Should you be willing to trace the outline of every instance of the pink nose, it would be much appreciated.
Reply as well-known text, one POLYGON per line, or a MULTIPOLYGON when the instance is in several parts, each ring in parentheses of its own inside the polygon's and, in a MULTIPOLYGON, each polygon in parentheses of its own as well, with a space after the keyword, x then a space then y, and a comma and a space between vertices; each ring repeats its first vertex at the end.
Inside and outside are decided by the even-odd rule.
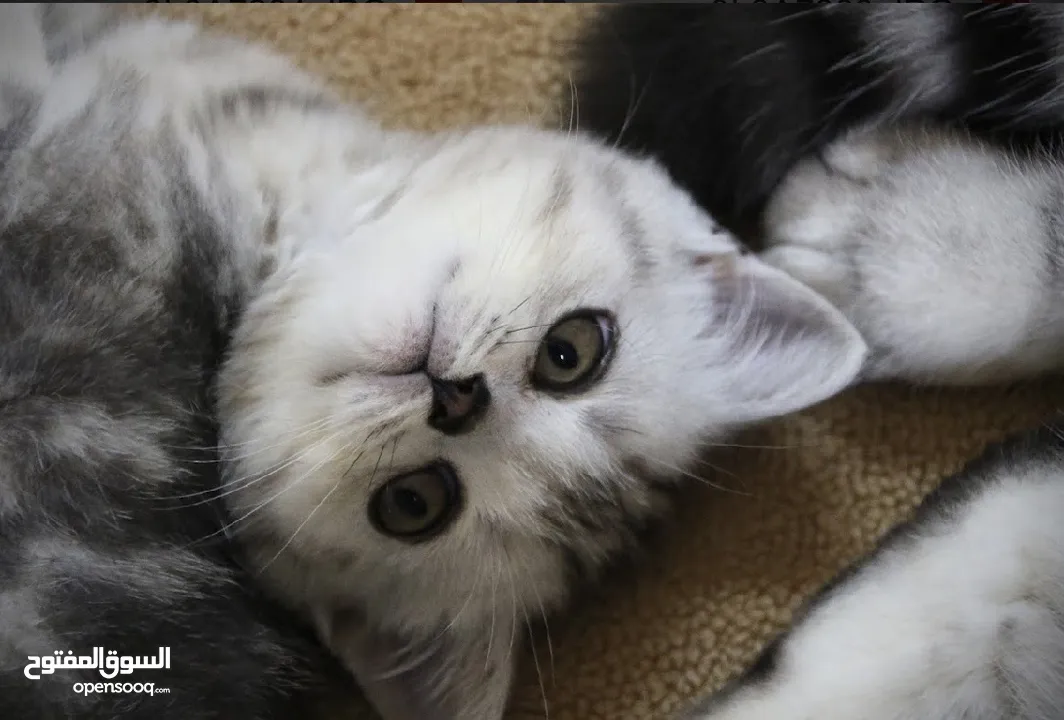
POLYGON ((444 380, 429 376, 433 393, 433 401, 428 420, 430 426, 447 435, 458 435, 472 430, 483 416, 490 402, 490 393, 483 375, 479 373, 471 377, 454 380, 444 380))

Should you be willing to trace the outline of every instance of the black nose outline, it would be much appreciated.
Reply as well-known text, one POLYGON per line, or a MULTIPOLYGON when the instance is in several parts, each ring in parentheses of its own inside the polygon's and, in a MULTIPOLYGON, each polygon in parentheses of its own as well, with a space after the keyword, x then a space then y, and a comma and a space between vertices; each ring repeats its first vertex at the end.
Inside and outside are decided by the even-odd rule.
POLYGON ((479 373, 468 378, 445 380, 430 376, 433 395, 432 405, 428 419, 428 425, 447 435, 459 435, 470 431, 476 427, 490 403, 491 395, 483 374, 479 373))

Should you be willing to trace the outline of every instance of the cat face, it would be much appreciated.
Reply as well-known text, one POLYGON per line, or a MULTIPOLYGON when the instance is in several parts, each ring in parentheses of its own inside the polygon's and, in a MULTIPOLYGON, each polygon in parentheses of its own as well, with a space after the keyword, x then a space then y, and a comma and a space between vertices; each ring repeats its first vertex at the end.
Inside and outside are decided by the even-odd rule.
POLYGON ((493 129, 444 138, 382 192, 370 216, 315 244, 276 273, 246 314, 220 381, 221 416, 230 467, 227 495, 267 583, 311 612, 322 634, 389 718, 498 718, 506 702, 515 651, 525 625, 563 604, 575 576, 591 573, 630 543, 642 524, 664 509, 664 490, 708 441, 739 425, 804 408, 846 387, 859 371, 866 347, 849 324, 819 297, 745 254, 650 162, 631 158, 582 138, 521 129, 493 129))

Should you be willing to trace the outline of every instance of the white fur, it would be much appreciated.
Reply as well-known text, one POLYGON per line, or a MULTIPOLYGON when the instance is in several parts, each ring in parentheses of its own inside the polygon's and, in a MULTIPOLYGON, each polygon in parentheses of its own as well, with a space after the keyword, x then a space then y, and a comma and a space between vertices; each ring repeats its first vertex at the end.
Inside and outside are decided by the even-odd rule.
POLYGON ((1061 279, 1052 277, 1051 257, 1064 260, 1064 227, 1046 220, 1064 215, 1064 170, 1039 156, 1016 156, 960 135, 926 129, 907 128, 856 133, 832 146, 821 160, 806 159, 786 180, 767 211, 769 249, 764 260, 816 288, 847 314, 873 348, 865 375, 872 379, 898 378, 939 383, 997 382, 1056 369, 1064 360, 1064 308, 1059 301, 1061 279))
POLYGON ((975 501, 955 508, 952 515, 919 528, 889 547, 819 605, 794 629, 780 650, 777 668, 767 680, 741 688, 715 709, 696 716, 700 720, 994 720, 1005 718, 1051 720, 1060 716, 1059 698, 1064 697, 1064 527, 1064 473, 1055 462, 1039 462, 994 479, 975 501))

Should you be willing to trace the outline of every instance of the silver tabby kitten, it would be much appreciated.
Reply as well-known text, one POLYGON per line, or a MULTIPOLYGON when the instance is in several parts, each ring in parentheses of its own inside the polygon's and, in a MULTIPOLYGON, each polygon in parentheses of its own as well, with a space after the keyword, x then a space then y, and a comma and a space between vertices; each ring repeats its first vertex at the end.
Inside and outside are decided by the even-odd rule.
POLYGON ((0 713, 6 717, 260 718, 270 716, 309 649, 254 595, 258 585, 306 621, 362 684, 387 719, 493 720, 503 714, 518 643, 527 623, 561 606, 578 578, 593 575, 634 540, 704 443, 735 427, 806 407, 850 384, 867 348, 849 322, 818 295, 753 256, 746 255, 656 166, 583 136, 494 127, 428 136, 385 131, 271 52, 160 20, 122 21, 97 6, 0 7, 0 598, 0 713), (162 645, 171 647, 170 696, 73 694, 69 683, 98 680, 94 672, 70 669, 29 680, 26 657, 98 647, 145 656, 162 645), (216 477, 212 417, 220 422, 224 478, 216 477))

